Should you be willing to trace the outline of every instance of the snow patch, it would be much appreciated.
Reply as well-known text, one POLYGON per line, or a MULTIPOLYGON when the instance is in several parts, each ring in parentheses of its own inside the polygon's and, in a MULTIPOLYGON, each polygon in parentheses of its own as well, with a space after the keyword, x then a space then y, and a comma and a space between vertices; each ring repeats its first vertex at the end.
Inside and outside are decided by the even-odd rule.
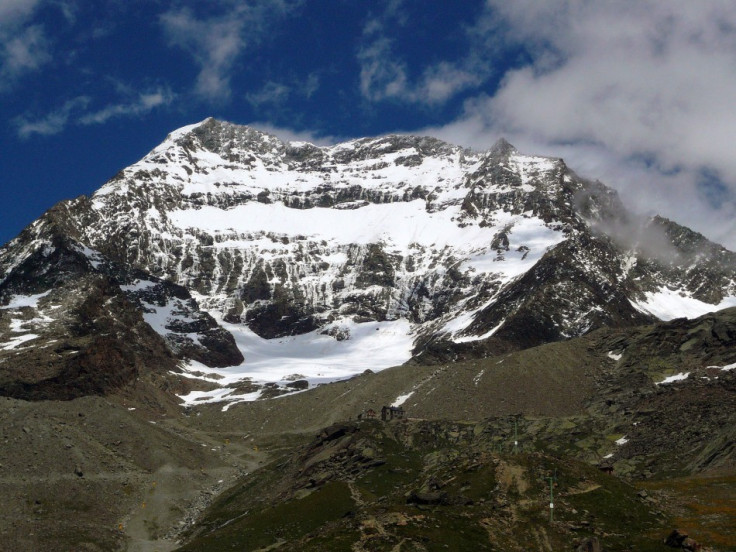
POLYGON ((9 303, 4 306, 0 306, 0 309, 15 309, 27 307, 38 308, 38 304, 39 300, 49 295, 52 290, 45 291, 47 292, 34 295, 20 295, 12 296, 9 303))
POLYGON ((78 243, 76 249, 85 255, 89 261, 93 268, 97 269, 101 265, 104 260, 104 256, 99 252, 86 246, 79 244, 78 243))
POLYGON ((622 354, 617 354, 612 351, 609 351, 607 354, 608 357, 616 361, 618 361, 622 358, 622 354))
POLYGON ((191 228, 212 232, 229 230, 240 234, 255 233, 272 233, 277 235, 304 236, 341 245, 364 244, 383 242, 407 254, 412 244, 441 249, 447 245, 483 247, 493 239, 494 229, 475 226, 472 230, 458 226, 451 218, 459 213, 459 208, 436 212, 427 212, 425 200, 410 201, 385 204, 370 204, 358 209, 345 210, 326 208, 296 209, 287 207, 281 203, 267 204, 252 202, 225 210, 210 206, 204 206, 198 209, 174 210, 169 215, 170 222, 183 230, 191 228))
POLYGON ((483 375, 484 375, 485 369, 483 369, 474 377, 473 382, 475 386, 478 386, 479 383, 483 375))
POLYGON ((625 437, 627 436, 624 436, 614 442, 617 444, 615 445, 622 446, 630 441, 625 437))
POLYGON ((404 404, 408 398, 409 398, 414 394, 414 390, 406 394, 398 396, 396 399, 390 406, 394 407, 398 407, 404 404))
POLYGON ((684 380, 688 378, 690 374, 689 372, 685 373, 680 373, 670 376, 659 382, 656 382, 656 385, 662 385, 684 380))
MULTIPOLYGON (((148 302, 140 295, 138 299, 144 307, 143 316, 145 322, 155 331, 164 338, 188 338, 197 345, 201 345, 198 334, 193 332, 187 333, 181 333, 170 330, 167 326, 171 326, 175 322, 186 324, 198 321, 187 314, 192 310, 186 306, 186 301, 175 297, 170 297, 163 306, 148 302)), ((122 291, 135 294, 153 288, 159 284, 155 282, 144 280, 137 280, 133 283, 119 286, 122 291)))
POLYGON ((0 347, 0 349, 7 350, 14 349, 26 342, 35 339, 40 336, 36 334, 24 334, 11 339, 0 347))
POLYGON ((736 363, 735 363, 723 366, 709 366, 706 368, 717 369, 718 369, 722 371, 729 371, 735 369, 736 369, 736 363))
MULTIPOLYGON (((239 402, 256 400, 262 395, 260 390, 253 393, 245 394, 234 394, 236 389, 226 387, 208 391, 193 391, 185 395, 181 395, 178 397, 184 401, 184 406, 190 406, 204 404, 227 401, 237 401, 239 402)), ((227 410, 228 404, 223 410, 227 410)))
POLYGON ((498 329, 505 323, 505 319, 493 328, 487 332, 481 335, 477 336, 463 336, 452 340, 456 343, 464 343, 483 340, 488 338, 495 334, 498 329))
POLYGON ((719 304, 709 304, 692 297, 691 293, 685 290, 674 290, 664 287, 656 292, 645 292, 645 301, 631 302, 636 309, 642 312, 653 315, 664 321, 682 317, 691 318, 696 318, 705 314, 726 308, 736 306, 736 297, 732 296, 724 298, 719 304))
POLYGON ((143 280, 136 280, 133 284, 125 285, 121 285, 120 289, 125 292, 133 292, 142 291, 158 285, 154 282, 143 280))

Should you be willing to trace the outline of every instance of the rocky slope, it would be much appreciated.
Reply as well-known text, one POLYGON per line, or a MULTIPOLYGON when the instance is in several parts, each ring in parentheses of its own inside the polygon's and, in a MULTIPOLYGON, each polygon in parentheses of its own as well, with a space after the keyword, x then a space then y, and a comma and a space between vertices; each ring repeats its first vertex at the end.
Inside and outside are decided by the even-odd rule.
POLYGON ((401 405, 412 418, 435 420, 499 420, 507 435, 516 417, 521 447, 528 448, 539 444, 593 464, 607 459, 619 473, 636 479, 736 469, 736 451, 733 447, 733 431, 736 415, 736 309, 728 309, 692 320, 681 319, 625 329, 604 328, 580 337, 492 357, 437 365, 407 365, 367 374, 274 401, 256 401, 235 405, 223 413, 217 405, 202 410, 195 423, 207 424, 225 414, 242 431, 273 435, 297 426, 313 431, 342 420, 353 419, 371 409, 379 413, 383 405, 401 405))
POLYGON ((495 550, 514 551, 588 550, 665 552, 673 549, 663 543, 673 521, 662 500, 584 463, 543 452, 515 452, 498 448, 509 436, 492 425, 414 421, 386 424, 370 421, 326 427, 312 442, 240 482, 219 498, 179 551, 241 550, 326 550, 383 551, 495 550), (550 492, 554 503, 554 517, 549 517, 550 492))
MULTIPOLYGON (((395 550, 441 550, 460 539, 468 548, 515 550, 571 550, 596 541, 607 551, 667 550, 662 541, 676 527, 720 552, 736 548, 736 452, 733 448, 736 406, 736 311, 729 309, 693 320, 682 319, 629 328, 604 328, 582 336, 493 357, 427 366, 416 364, 392 368, 271 400, 244 402, 223 411, 219 404, 179 408, 163 373, 142 370, 135 380, 109 391, 107 397, 84 397, 61 401, 0 400, 0 481, 0 550, 187 550, 258 549, 278 545, 287 550, 395 550), (410 420, 384 423, 368 419, 366 410, 401 403, 410 420), (549 477, 555 477, 555 523, 548 522, 549 477), (601 462, 614 468, 613 476, 597 469, 601 462)), ((45 297, 36 307, 46 312, 45 297)))
POLYGON ((0 307, 0 326, 6 339, 0 347, 0 391, 3 395, 26 399, 72 398, 93 394, 107 394, 133 381, 144 372, 166 373, 176 369, 181 356, 204 361, 215 367, 239 363, 243 359, 230 334, 218 326, 212 317, 199 309, 187 290, 170 282, 151 277, 135 269, 114 263, 77 241, 74 229, 68 229, 64 208, 56 208, 28 229, 16 240, 20 245, 12 258, 13 268, 7 271, 0 286, 6 303, 0 307))
POLYGON ((6 395, 48 397, 21 388, 79 372, 78 364, 109 356, 115 377, 82 392, 101 392, 131 378, 142 366, 167 372, 181 368, 199 373, 203 389, 224 385, 218 392, 189 394, 188 400, 251 400, 265 381, 286 392, 295 379, 315 384, 416 359, 425 363, 490 355, 576 337, 601 327, 625 327, 661 319, 695 315, 736 303, 736 255, 673 222, 658 218, 641 220, 626 212, 615 193, 601 184, 580 178, 559 159, 523 155, 502 139, 487 152, 472 152, 431 138, 402 136, 361 139, 329 147, 283 141, 253 129, 210 119, 176 131, 139 162, 121 171, 93 195, 60 203, 0 251, 0 329, 5 362, 6 395), (52 361, 37 353, 49 344, 52 361), (211 369, 242 365, 227 372, 211 369))
POLYGON ((581 337, 492 358, 440 366, 407 366, 364 375, 270 404, 260 401, 235 406, 225 414, 214 408, 203 410, 198 424, 226 414, 242 430, 251 428, 262 435, 277 435, 280 428, 311 427, 363 413, 363 420, 338 423, 316 432, 311 442, 294 448, 254 475, 245 477, 221 496, 185 536, 184 550, 216 550, 225 548, 303 550, 437 550, 448 548, 502 550, 731 550, 736 546, 734 490, 736 463, 733 435, 736 389, 736 308, 692 320, 683 319, 624 329, 605 328, 581 337), (366 417, 368 409, 401 403, 410 419, 383 422, 366 417), (554 522, 549 520, 550 479, 554 495, 554 522))

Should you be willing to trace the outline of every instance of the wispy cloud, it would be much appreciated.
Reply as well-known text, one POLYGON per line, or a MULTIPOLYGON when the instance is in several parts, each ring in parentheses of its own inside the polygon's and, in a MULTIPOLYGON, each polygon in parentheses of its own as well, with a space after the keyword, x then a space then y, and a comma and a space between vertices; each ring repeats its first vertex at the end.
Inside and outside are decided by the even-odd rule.
POLYGON ((80 96, 68 101, 58 109, 38 118, 31 118, 27 116, 18 117, 15 121, 19 138, 26 139, 34 135, 46 136, 61 133, 68 125, 80 125, 84 126, 102 124, 113 118, 138 116, 146 114, 158 107, 166 106, 173 101, 174 95, 167 89, 161 88, 150 92, 140 93, 135 98, 125 102, 111 104, 95 111, 88 111, 87 109, 92 101, 89 96, 80 96))
POLYGON ((390 98, 403 99, 409 94, 409 86, 406 67, 405 63, 395 58, 392 49, 392 42, 389 38, 380 36, 361 49, 357 55, 361 66, 360 73, 360 89, 363 97, 371 101, 375 102, 390 98))
POLYGON ((253 106, 257 108, 265 104, 281 104, 288 98, 292 91, 291 88, 283 84, 269 81, 260 89, 258 91, 246 94, 246 100, 253 106))
POLYGON ((69 24, 73 24, 76 23, 79 10, 79 5, 72 0, 53 0, 53 4, 59 9, 61 13, 69 24))
POLYGON ((48 50, 48 43, 42 27, 38 25, 34 25, 26 28, 4 42, 3 48, 3 65, 5 72, 12 75, 19 74, 26 71, 37 69, 51 59, 48 50))
POLYGON ((260 41, 269 28, 272 21, 299 6, 302 1, 272 0, 261 0, 246 4, 225 2, 226 10, 222 15, 200 18, 189 8, 171 10, 161 15, 160 20, 170 45, 181 48, 191 55, 199 69, 194 90, 201 98, 212 101, 226 101, 231 95, 231 79, 233 66, 239 56, 247 49, 260 41))
POLYGON ((311 73, 303 83, 301 91, 306 98, 310 98, 316 93, 320 86, 320 79, 317 73, 311 73))
POLYGON ((155 91, 139 94, 135 100, 128 102, 109 105, 100 110, 90 113, 85 114, 78 119, 78 124, 85 125, 102 124, 113 118, 137 116, 145 114, 158 107, 168 105, 174 100, 174 94, 167 89, 161 88, 155 91))
POLYGON ((15 122, 17 126, 18 135, 24 139, 36 134, 45 136, 59 133, 68 125, 70 117, 73 112, 84 108, 90 103, 90 98, 86 96, 80 96, 66 102, 62 107, 40 118, 33 120, 23 117, 17 118, 15 122))
POLYGON ((0 4, 0 29, 6 28, 20 24, 26 21, 34 12, 41 0, 3 0, 0 4))
POLYGON ((0 91, 7 89, 22 75, 39 69, 51 59, 49 43, 42 25, 31 24, 32 17, 39 3, 39 0, 1 0, 0 5, 0 91))
POLYGON ((238 17, 233 18, 227 17, 202 20, 197 19, 188 8, 167 12, 160 17, 170 44, 182 48, 191 54, 199 68, 195 90, 200 96, 210 99, 222 99, 230 96, 230 72, 233 63, 244 47, 246 43, 242 36, 244 21, 238 17))
POLYGON ((429 65, 422 70, 421 78, 413 80, 409 78, 410 71, 406 62, 395 53, 394 40, 389 36, 396 28, 409 22, 401 8, 401 2, 393 1, 387 3, 385 10, 380 16, 369 19, 363 27, 363 44, 358 51, 357 58, 360 65, 360 89, 363 97, 372 102, 389 100, 428 105, 438 105, 444 103, 459 93, 470 88, 479 86, 489 74, 487 63, 477 63, 480 59, 472 50, 456 62, 444 61, 429 65))
POLYGON ((414 94, 418 101, 432 104, 444 102, 465 89, 477 86, 483 82, 485 71, 473 70, 464 64, 459 66, 448 62, 442 62, 426 69, 422 79, 416 88, 414 94))
POLYGON ((253 108, 260 111, 266 117, 269 112, 274 114, 281 113, 286 108, 291 100, 300 99, 309 99, 316 93, 320 86, 320 81, 319 77, 316 73, 312 73, 305 79, 290 79, 285 82, 281 82, 269 81, 256 90, 245 94, 244 98, 253 108))
POLYGON ((715 239, 736 247, 736 156, 732 155, 736 137, 736 113, 732 106, 736 91, 736 5, 730 2, 642 1, 580 2, 569 0, 541 3, 531 0, 488 0, 486 13, 475 29, 478 41, 495 41, 497 47, 526 49, 530 63, 506 72, 500 88, 489 95, 480 94, 466 103, 464 116, 451 124, 429 130, 466 145, 486 147, 502 134, 526 150, 564 156, 572 167, 617 187, 637 210, 654 210, 691 226, 715 239), (716 196, 707 192, 715 184, 722 188, 716 196))
POLYGON ((316 132, 308 130, 303 130, 299 131, 283 127, 276 126, 265 122, 253 122, 248 125, 263 132, 276 136, 284 142, 307 142, 319 146, 327 146, 337 144, 341 139, 334 136, 326 135, 316 132))
POLYGON ((380 38, 361 50, 357 56, 361 65, 360 78, 360 89, 363 97, 373 102, 377 102, 391 99, 411 103, 431 105, 442 104, 464 90, 480 85, 484 81, 479 72, 473 72, 460 65, 443 62, 425 68, 422 77, 414 82, 409 81, 407 65, 402 61, 394 58, 391 46, 391 40, 387 38, 380 38))

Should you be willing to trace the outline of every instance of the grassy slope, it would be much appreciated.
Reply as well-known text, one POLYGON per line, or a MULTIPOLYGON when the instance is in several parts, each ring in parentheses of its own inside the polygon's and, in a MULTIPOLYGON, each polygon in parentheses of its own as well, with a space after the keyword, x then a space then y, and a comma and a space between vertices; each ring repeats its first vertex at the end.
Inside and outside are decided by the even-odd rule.
MULTIPOLYGON (((430 513, 406 504, 406 496, 426 475, 426 459, 404 467, 400 461, 421 453, 413 448, 388 454, 386 464, 351 482, 352 513, 343 519, 345 478, 330 483, 329 493, 344 493, 331 519, 298 535, 282 536, 284 549, 350 549, 349 543, 371 542, 367 549, 383 550, 402 542, 402 549, 442 549, 442 534, 471 535, 468 540, 491 549, 558 549, 556 544, 570 546, 576 536, 596 532, 609 550, 662 550, 661 540, 672 526, 681 526, 695 538, 725 551, 734 547, 734 531, 729 512, 736 497, 734 481, 728 477, 719 483, 720 497, 712 505, 697 497, 706 497, 713 484, 710 479, 680 479, 688 474, 720 470, 734 474, 733 440, 734 378, 730 373, 714 374, 705 367, 733 363, 734 312, 726 311, 721 315, 625 330, 603 330, 582 338, 491 358, 437 366, 406 366, 363 376, 276 401, 236 405, 227 412, 241 427, 270 442, 273 452, 285 450, 284 436, 312 432, 341 419, 354 419, 359 412, 391 403, 398 396, 413 392, 403 405, 412 417, 428 419, 484 420, 495 436, 484 451, 494 458, 483 468, 491 481, 510 451, 515 421, 526 459, 541 453, 552 468, 564 475, 571 466, 591 470, 584 477, 594 483, 557 485, 565 508, 557 510, 559 519, 573 528, 539 525, 548 512, 538 477, 523 491, 506 493, 511 507, 490 507, 491 494, 471 507, 433 506, 430 513), (657 487, 654 499, 641 499, 627 482, 578 464, 595 465, 609 454, 618 474, 657 487), (690 380, 674 386, 654 386, 654 382, 679 371, 692 371, 690 380), (500 511, 512 517, 508 525, 498 522, 500 511), (372 489, 369 482, 384 480, 386 488, 372 489), (629 442, 621 447, 614 442, 626 435, 629 442), (580 517, 585 511, 595 522, 580 517)), ((292 508, 312 511, 315 491, 300 499, 284 495, 267 504, 296 501, 292 508)), ((273 506, 240 504, 227 515, 234 517, 248 510, 247 523, 265 519, 251 514, 273 506)), ((209 407, 197 421, 203 428, 220 418, 219 410, 209 407)), ((194 543, 204 547, 208 538, 203 532, 194 543)), ((446 464, 447 473, 458 466, 455 460, 446 464)), ((239 540, 236 523, 229 533, 239 540)), ((268 531, 281 532, 276 522, 268 531)), ((470 488, 483 488, 476 480, 470 488)))
MULTIPOLYGON (((228 488, 238 470, 253 468, 275 458, 285 458, 277 467, 258 471, 233 487, 226 497, 251 484, 253 490, 242 496, 262 496, 266 502, 252 504, 242 497, 232 500, 232 510, 213 509, 206 519, 229 521, 229 531, 242 527, 261 535, 259 543, 287 541, 286 549, 347 549, 356 539, 369 549, 403 541, 402 550, 430 549, 450 533, 505 550, 545 548, 561 541, 566 545, 595 528, 614 551, 630 538, 662 539, 662 531, 678 524, 702 542, 718 545, 720 550, 735 549, 733 515, 736 492, 733 434, 736 393, 733 372, 709 376, 704 366, 735 363, 730 312, 723 317, 616 331, 601 331, 582 338, 492 358, 435 366, 403 366, 275 400, 236 405, 224 413, 219 405, 198 407, 188 417, 167 397, 165 381, 138 381, 111 399, 89 398, 66 402, 28 402, 3 399, 0 410, 4 438, 0 450, 0 541, 15 550, 115 550, 171 550, 178 522, 188 519, 213 497, 206 492, 228 488), (390 436, 372 437, 386 462, 352 478, 343 474, 290 496, 296 483, 283 475, 298 459, 293 455, 322 428, 371 408, 376 409, 413 390, 405 405, 410 416, 430 420, 481 420, 490 428, 488 442, 459 449, 454 436, 407 442, 390 436), (405 494, 421 489, 435 470, 441 482, 474 458, 453 458, 453 451, 484 456, 481 467, 468 470, 466 483, 449 491, 473 499, 474 505, 408 505, 405 494), (630 486, 615 478, 603 479, 592 465, 611 452, 617 473, 643 484, 661 504, 642 502, 651 515, 658 508, 672 513, 664 526, 657 525, 662 518, 643 513, 652 530, 620 523, 628 511, 642 505, 630 486), (546 525, 546 486, 535 461, 558 471, 559 519, 576 529, 546 525), (687 369, 694 372, 687 383, 656 387, 651 381, 687 369), (538 475, 524 475, 528 489, 495 488, 509 474, 528 474, 530 469, 538 475), (291 481, 278 497, 269 491, 269 472, 279 481, 291 481), (593 483, 563 482, 563 475, 573 468, 593 483), (514 421, 518 429, 522 455, 511 457, 514 421), (718 469, 723 479, 685 477, 694 474, 709 474, 718 469), (631 441, 622 447, 613 442, 625 434, 631 441), (624 354, 619 362, 609 357, 611 351, 624 354), (281 519, 299 520, 280 529, 281 519), (73 474, 79 464, 84 477, 73 474)), ((457 421, 448 426, 469 427, 457 421)))
POLYGON ((234 547, 240 550, 256 550, 278 545, 279 550, 396 550, 399 545, 401 550, 567 550, 583 538, 597 535, 607 550, 666 551, 660 536, 667 531, 667 519, 660 514, 655 503, 640 499, 635 488, 584 463, 537 452, 494 453, 497 436, 495 428, 481 424, 402 422, 387 424, 363 422, 353 427, 358 430, 335 443, 318 439, 289 462, 276 462, 227 492, 210 509, 202 525, 182 551, 225 550, 234 547), (549 522, 549 477, 554 477, 555 521, 549 522), (369 448, 383 463, 366 468, 362 452, 369 448))

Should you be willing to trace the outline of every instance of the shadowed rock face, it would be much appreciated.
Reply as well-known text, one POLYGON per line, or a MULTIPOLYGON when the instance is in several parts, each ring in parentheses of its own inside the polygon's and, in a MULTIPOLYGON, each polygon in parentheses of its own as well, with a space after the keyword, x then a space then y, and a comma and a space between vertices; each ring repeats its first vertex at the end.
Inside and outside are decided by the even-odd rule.
POLYGON ((190 358, 215 366, 236 364, 243 361, 231 334, 223 329, 206 313, 200 311, 186 289, 154 278, 142 272, 113 263, 61 232, 51 213, 50 222, 21 234, 15 247, 26 253, 0 284, 0 297, 4 297, 5 306, 0 305, 0 330, 8 341, 0 350, 0 394, 27 400, 68 400, 87 395, 105 395, 120 389, 143 374, 176 371, 180 358, 190 358), (164 308, 176 300, 177 316, 166 321, 168 333, 162 336, 145 319, 159 307, 164 308), (142 281, 151 285, 141 287, 142 281))
MULTIPOLYGON (((2 355, 4 362, 0 366, 0 394, 28 400, 49 399, 67 400, 86 395, 103 395, 116 390, 131 382, 143 372, 153 370, 162 372, 175 369, 176 360, 162 339, 145 324, 134 306, 121 297, 106 295, 103 289, 82 289, 89 294, 87 300, 69 312, 73 316, 78 313, 80 318, 94 317, 81 324, 58 320, 48 325, 34 341, 48 343, 46 347, 24 347, 19 351, 9 351, 2 355), (115 317, 110 317, 107 308, 115 308, 115 317)), ((26 308, 13 313, 23 315, 26 308)))

